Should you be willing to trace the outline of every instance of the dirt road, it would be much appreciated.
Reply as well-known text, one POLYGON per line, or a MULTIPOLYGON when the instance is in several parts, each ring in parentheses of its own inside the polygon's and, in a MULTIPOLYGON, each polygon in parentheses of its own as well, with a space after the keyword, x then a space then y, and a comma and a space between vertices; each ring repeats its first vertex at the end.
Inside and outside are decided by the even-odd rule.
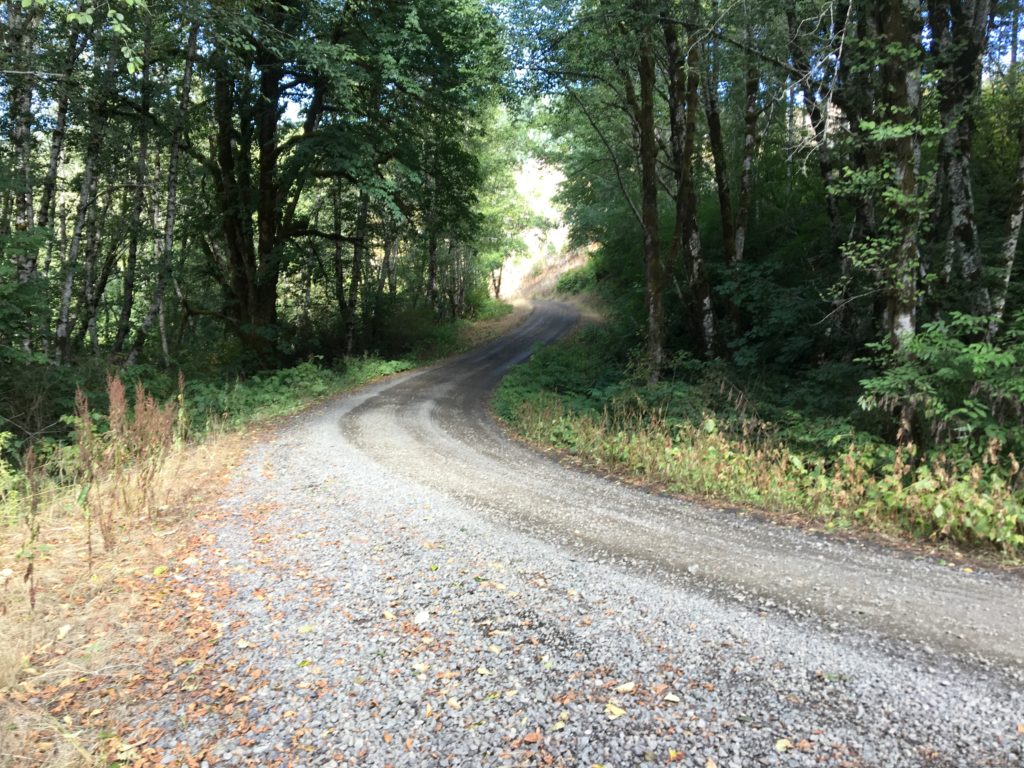
POLYGON ((217 670, 245 704, 175 727, 185 699, 158 701, 139 716, 169 729, 163 748, 199 751, 236 764, 365 765, 680 765, 1011 766, 1024 764, 1024 593, 1020 579, 957 569, 868 546, 841 542, 644 492, 562 466, 509 440, 489 415, 486 397, 509 367, 574 326, 576 312, 565 304, 542 303, 514 333, 453 361, 372 385, 288 423, 266 444, 255 446, 216 534, 216 546, 186 582, 188 589, 222 579, 232 597, 210 608, 226 631, 204 668, 217 670))

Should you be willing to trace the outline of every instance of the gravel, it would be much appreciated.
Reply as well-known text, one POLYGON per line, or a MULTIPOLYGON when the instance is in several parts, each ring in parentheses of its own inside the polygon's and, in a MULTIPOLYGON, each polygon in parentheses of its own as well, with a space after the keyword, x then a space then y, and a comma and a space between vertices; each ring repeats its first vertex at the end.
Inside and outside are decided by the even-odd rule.
POLYGON ((563 306, 544 305, 509 339, 442 366, 379 383, 286 423, 268 440, 252 447, 220 516, 177 589, 208 594, 203 603, 223 632, 204 663, 223 692, 175 690, 137 707, 138 723, 166 731, 158 743, 170 765, 186 764, 184 754, 203 755, 211 764, 333 766, 720 766, 1024 766, 1024 702, 1020 658, 1020 581, 988 573, 954 578, 945 567, 870 548, 845 545, 636 491, 563 468, 506 441, 483 410, 484 395, 510 363, 569 328, 575 316, 563 306), (963 627, 943 590, 955 589, 963 604, 963 627))

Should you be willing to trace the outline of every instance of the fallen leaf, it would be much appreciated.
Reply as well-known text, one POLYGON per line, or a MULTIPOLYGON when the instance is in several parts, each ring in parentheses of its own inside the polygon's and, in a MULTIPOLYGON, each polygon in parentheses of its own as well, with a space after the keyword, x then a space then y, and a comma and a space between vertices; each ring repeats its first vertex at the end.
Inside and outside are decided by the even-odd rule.
POLYGON ((668 758, 669 762, 679 762, 685 758, 685 754, 681 751, 674 749, 670 749, 668 758))
POLYGON ((538 743, 542 737, 541 731, 537 730, 527 734, 523 737, 523 741, 527 743, 534 744, 538 743))
POLYGON ((611 701, 606 704, 604 712, 610 720, 614 720, 626 714, 626 711, 611 701))
POLYGON ((1024 723, 1019 723, 1017 726, 1017 733, 1023 735, 1024 735, 1024 723))
POLYGON ((448 707, 456 710, 461 709, 461 705, 457 698, 453 697, 448 699, 447 704, 448 707))
POLYGON ((58 640, 64 640, 67 636, 72 628, 70 624, 64 624, 59 628, 57 636, 58 640))
POLYGON ((668 690, 669 686, 663 683, 657 683, 652 686, 651 689, 655 696, 661 696, 668 690))
POLYGON ((780 753, 785 752, 793 748, 793 745, 788 738, 783 738, 776 741, 775 746, 775 750, 780 753))
POLYGON ((681 699, 677 695, 673 693, 668 693, 664 696, 664 700, 673 703, 680 703, 681 699))
POLYGON ((493 653, 497 654, 501 653, 501 648, 498 646, 493 644, 488 647, 489 651, 493 653))
POLYGON ((630 693, 636 690, 636 683, 631 681, 618 685, 615 689, 617 693, 623 694, 630 693))
POLYGON ((168 570, 166 566, 161 565, 154 568, 153 571, 153 577, 159 577, 165 574, 168 570))
POLYGON ((236 646, 241 649, 245 649, 254 647, 254 644, 243 638, 241 638, 237 641, 236 646))
POLYGON ((311 632, 315 629, 312 625, 308 624, 304 624, 297 629, 300 634, 307 634, 311 632))
POLYGON ((396 616, 393 612, 389 611, 384 611, 383 613, 383 617, 387 620, 393 620, 397 617, 396 616))
POLYGON ((487 668, 483 666, 478 668, 477 672, 479 675, 486 676, 494 674, 487 668))
POLYGON ((813 745, 808 739, 802 739, 796 744, 796 748, 804 752, 809 752, 813 750, 813 745))
POLYGON ((717 764, 713 759, 709 757, 706 762, 705 767, 706 768, 717 768, 717 764))

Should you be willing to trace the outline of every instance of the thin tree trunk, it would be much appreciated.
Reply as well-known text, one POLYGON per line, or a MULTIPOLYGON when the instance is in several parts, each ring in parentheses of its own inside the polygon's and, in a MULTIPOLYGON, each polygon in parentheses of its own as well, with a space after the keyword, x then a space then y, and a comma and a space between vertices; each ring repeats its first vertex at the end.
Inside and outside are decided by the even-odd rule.
POLYGON ((988 288, 982 282, 982 261, 971 178, 971 138, 973 131, 970 109, 981 89, 981 69, 987 45, 990 0, 928 0, 929 21, 932 34, 931 55, 937 60, 940 121, 944 130, 939 145, 939 159, 936 184, 940 224, 944 222, 944 258, 942 272, 947 282, 957 265, 973 313, 986 314, 992 309, 988 288))
MULTIPOLYGON (((885 86, 887 115, 896 127, 897 136, 885 142, 893 160, 893 181, 900 200, 893 210, 895 244, 893 250, 886 310, 890 342, 897 356, 909 355, 907 348, 916 334, 918 291, 918 279, 921 263, 918 239, 921 215, 915 202, 919 195, 919 179, 921 159, 921 138, 918 131, 907 129, 921 119, 921 76, 916 54, 920 47, 921 19, 917 7, 900 0, 879 0, 878 26, 882 39, 878 42, 892 52, 880 69, 885 86)), ((905 399, 900 408, 898 442, 905 446, 914 443, 914 404, 905 399)))
POLYGON ((362 277, 363 261, 367 251, 369 196, 365 190, 360 191, 353 252, 353 259, 346 314, 346 353, 351 355, 355 349, 357 310, 362 293, 362 277))
POLYGON ((388 294, 393 297, 397 291, 397 277, 395 265, 397 250, 397 239, 390 237, 384 241, 384 254, 382 266, 382 272, 387 284, 388 294))
POLYGON ((342 214, 340 202, 340 196, 336 182, 332 197, 332 217, 334 241, 334 287, 339 319, 344 323, 347 322, 347 308, 344 267, 344 244, 341 237, 342 223, 342 214))
POLYGON ((989 327, 988 336, 990 340, 996 336, 1003 322, 1007 297, 1012 276, 1024 217, 1024 123, 1018 129, 1018 159, 1017 176, 1011 201, 1011 209, 1007 236, 1003 244, 1001 256, 1001 277, 993 298, 993 318, 989 327))
POLYGON ((107 257, 100 265, 99 258, 101 250, 101 234, 104 230, 112 205, 113 189, 109 186, 105 191, 100 206, 93 205, 88 216, 85 261, 85 282, 77 344, 82 345, 85 339, 89 338, 91 351, 95 354, 98 350, 98 331, 97 322, 100 303, 117 255, 116 242, 110 249, 107 257))
POLYGON ((129 334, 135 294, 135 273, 140 242, 144 228, 142 216, 145 205, 148 184, 149 114, 150 108, 149 57, 150 47, 148 33, 145 46, 141 86, 141 105, 142 119, 139 124, 139 132, 135 187, 132 204, 128 251, 122 278, 122 298, 116 334, 112 349, 113 354, 120 355, 129 334))
POLYGON ((437 251, 438 245, 436 232, 432 228, 428 240, 428 252, 426 292, 428 303, 432 311, 436 313, 438 308, 438 300, 437 277, 438 270, 437 257, 437 251))
POLYGON ((744 260, 746 238, 750 216, 753 182, 753 173, 754 161, 760 145, 758 125, 761 114, 758 98, 760 87, 760 72, 751 62, 747 67, 746 84, 746 96, 744 116, 744 139, 741 160, 741 166, 735 229, 735 261, 740 262, 744 260))
POLYGON ((689 286, 694 303, 694 310, 705 354, 710 357, 714 355, 717 339, 717 326, 709 283, 706 276, 703 252, 697 220, 697 200, 693 170, 696 147, 697 118, 700 107, 699 90, 699 44, 695 34, 688 35, 685 76, 683 72, 683 59, 675 24, 664 22, 663 29, 669 62, 669 105, 671 136, 677 188, 676 195, 676 218, 670 254, 671 263, 675 261, 680 251, 687 269, 689 286))
POLYGON ((41 193, 36 223, 41 229, 49 226, 55 203, 57 179, 66 136, 71 88, 69 81, 80 53, 84 37, 76 32, 70 34, 63 72, 63 80, 58 84, 59 92, 54 127, 50 136, 50 147, 46 174, 41 186, 41 193))
POLYGON ((142 350, 149 330, 161 312, 167 283, 170 277, 171 259, 173 248, 177 190, 177 177, 182 138, 186 129, 185 118, 188 112, 194 60, 196 55, 199 25, 194 23, 189 33, 181 87, 178 102, 178 117, 172 132, 167 173, 167 196, 165 209, 163 237, 157 267, 158 275, 149 309, 138 329, 130 352, 127 359, 127 364, 135 364, 142 350))
MULTIPOLYGON (((658 146, 655 115, 656 63, 650 32, 642 29, 639 47, 638 67, 639 83, 639 109, 637 115, 641 172, 641 215, 644 239, 645 300, 647 321, 647 360, 649 380, 652 384, 659 379, 664 362, 664 318, 663 300, 665 276, 658 227, 658 187, 657 164, 658 146)), ((642 3, 639 10, 647 11, 647 3, 642 3)))
MULTIPOLYGON (((7 94, 9 101, 10 142, 14 150, 16 179, 14 194, 14 228, 17 233, 27 233, 34 223, 33 206, 32 137, 34 78, 32 74, 36 64, 33 57, 34 34, 39 21, 41 6, 37 4, 27 6, 20 0, 9 0, 7 4, 8 34, 12 74, 8 76, 7 94)), ((34 279, 37 271, 38 253, 25 242, 18 245, 16 257, 16 273, 19 284, 34 279)))
POLYGON ((58 313, 55 342, 57 363, 62 364, 68 362, 71 325, 70 310, 74 284, 83 234, 85 230, 87 217, 92 206, 92 199, 95 194, 97 181, 95 171, 96 158, 95 153, 98 148, 98 142, 90 142, 87 148, 84 169, 80 189, 74 224, 68 248, 68 254, 64 264, 64 276, 58 313))
POLYGON ((738 261, 735 223, 727 160, 717 93, 718 81, 713 79, 714 68, 710 66, 704 85, 704 107, 708 128, 708 133, 719 203, 719 210, 723 239, 723 253, 726 264, 731 265, 738 261))

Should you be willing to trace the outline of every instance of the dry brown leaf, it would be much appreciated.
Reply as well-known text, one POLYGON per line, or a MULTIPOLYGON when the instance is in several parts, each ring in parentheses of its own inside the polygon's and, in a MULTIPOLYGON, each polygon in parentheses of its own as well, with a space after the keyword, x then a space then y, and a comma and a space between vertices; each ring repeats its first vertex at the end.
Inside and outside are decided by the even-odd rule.
POLYGON ((614 720, 626 714, 625 710, 613 702, 609 701, 606 705, 604 710, 606 715, 610 720, 614 720))

